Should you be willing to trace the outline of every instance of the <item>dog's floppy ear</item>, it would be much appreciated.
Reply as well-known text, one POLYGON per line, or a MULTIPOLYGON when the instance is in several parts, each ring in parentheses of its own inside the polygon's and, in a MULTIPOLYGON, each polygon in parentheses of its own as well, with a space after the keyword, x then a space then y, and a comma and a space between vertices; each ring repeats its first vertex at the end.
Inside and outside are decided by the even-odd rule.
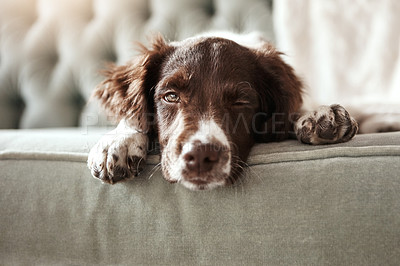
POLYGON ((137 130, 146 133, 151 129, 151 120, 154 107, 153 89, 159 79, 160 67, 165 58, 172 49, 165 41, 160 34, 153 39, 151 49, 146 48, 141 44, 141 54, 126 64, 121 66, 109 65, 108 69, 104 71, 106 78, 102 83, 97 86, 94 92, 94 97, 98 98, 107 111, 113 115, 119 120, 123 118, 130 124, 135 126, 137 130))
POLYGON ((265 42, 262 47, 254 51, 256 55, 260 70, 257 89, 260 97, 261 115, 258 115, 258 127, 256 136, 259 141, 277 141, 286 139, 290 130, 294 118, 302 105, 302 83, 295 73, 292 67, 285 63, 281 57, 282 53, 278 52, 272 44, 265 42))

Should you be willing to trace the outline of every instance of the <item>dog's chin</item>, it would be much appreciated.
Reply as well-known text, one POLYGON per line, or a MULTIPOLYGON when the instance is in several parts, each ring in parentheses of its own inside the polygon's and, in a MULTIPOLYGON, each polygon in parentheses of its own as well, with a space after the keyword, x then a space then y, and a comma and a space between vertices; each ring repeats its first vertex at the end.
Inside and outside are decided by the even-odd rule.
POLYGON ((227 183, 225 179, 218 181, 205 181, 198 179, 197 181, 196 179, 188 181, 189 180, 181 179, 179 183, 183 185, 185 187, 189 189, 194 191, 209 190, 216 189, 214 188, 225 186, 227 183))
POLYGON ((190 190, 197 191, 211 190, 220 187, 226 186, 231 183, 229 181, 229 175, 224 173, 223 173, 216 178, 215 176, 209 176, 209 178, 201 177, 197 178, 191 177, 186 177, 181 173, 177 173, 171 176, 168 171, 163 171, 164 178, 169 182, 174 184, 175 183, 181 184, 181 185, 190 190))
POLYGON ((170 183, 176 183, 180 184, 186 188, 190 190, 197 191, 211 190, 220 187, 226 186, 232 184, 232 178, 230 178, 231 171, 230 162, 222 166, 217 169, 213 169, 210 173, 204 173, 198 176, 184 167, 184 165, 179 159, 173 160, 169 159, 166 155, 161 162, 161 167, 164 179, 170 183), (175 162, 171 163, 168 162, 175 162))

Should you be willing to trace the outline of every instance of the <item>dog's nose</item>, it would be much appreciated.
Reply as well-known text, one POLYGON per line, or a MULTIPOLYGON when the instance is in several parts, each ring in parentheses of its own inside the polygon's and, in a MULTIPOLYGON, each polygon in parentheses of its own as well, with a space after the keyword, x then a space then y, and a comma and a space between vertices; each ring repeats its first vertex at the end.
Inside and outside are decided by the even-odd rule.
POLYGON ((190 150, 186 152, 183 156, 183 158, 186 164, 187 169, 196 173, 199 174, 211 171, 214 165, 218 163, 220 159, 221 149, 218 145, 210 144, 198 144, 192 146, 190 150))

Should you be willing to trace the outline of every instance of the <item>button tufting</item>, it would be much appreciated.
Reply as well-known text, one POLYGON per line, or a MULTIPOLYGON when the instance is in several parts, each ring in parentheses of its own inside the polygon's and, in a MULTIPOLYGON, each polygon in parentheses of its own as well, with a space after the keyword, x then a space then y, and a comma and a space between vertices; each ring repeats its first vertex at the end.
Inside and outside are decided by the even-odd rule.
POLYGON ((26 106, 24 99, 19 95, 17 96, 16 97, 12 99, 13 104, 20 113, 22 113, 26 106))
POLYGON ((109 62, 115 62, 113 63, 117 62, 118 58, 118 57, 115 51, 107 51, 104 58, 104 61, 109 62))
POLYGON ((12 84, 5 84, 8 86, 6 87, 10 86, 13 87, 8 89, 11 91, 7 91, 7 93, 2 97, 5 97, 7 103, 10 104, 18 109, 23 109, 25 105, 25 103, 21 95, 18 90, 19 90, 17 86, 14 87, 12 84))
POLYGON ((49 65, 54 67, 58 64, 59 60, 60 60, 59 55, 57 52, 54 52, 48 55, 48 63, 49 65))
MULTIPOLYGON (((0 105, 0 109, 11 110, 14 115, 12 120, 24 127, 77 125, 80 113, 89 110, 99 110, 94 107, 98 103, 85 104, 94 87, 104 78, 98 73, 105 67, 105 62, 124 63, 135 53, 132 42, 139 41, 146 43, 146 38, 159 31, 169 40, 177 40, 191 36, 203 31, 224 30, 248 31, 252 30, 269 31, 270 26, 264 15, 272 0, 152 0, 118 0, 114 1, 100 0, 38 0, 0 1, 1 40, 0 71, 0 94, 4 95, 4 90, 10 90, 9 86, 4 85, 6 80, 18 77, 18 81, 11 87, 22 93, 5 99, 14 107, 0 105), (262 15, 248 16, 255 13, 262 15)), ((0 126, 11 126, 0 121, 0 126)))
POLYGON ((71 104, 76 107, 74 108, 77 110, 79 110, 79 114, 84 107, 86 102, 86 100, 83 95, 79 92, 78 91, 71 95, 71 104))
POLYGON ((205 1, 205 5, 204 7, 207 15, 211 17, 215 15, 216 11, 216 8, 214 0, 207 0, 209 1, 205 1))
POLYGON ((143 10, 142 15, 143 13, 143 20, 145 21, 150 20, 151 16, 152 16, 152 12, 150 4, 151 1, 146 1, 146 6, 143 10))
POLYGON ((19 122, 23 114, 26 107, 26 105, 24 99, 20 96, 22 95, 12 95, 10 99, 9 100, 9 105, 12 106, 12 113, 13 111, 15 121, 13 121, 14 123, 15 124, 10 127, 14 128, 18 128, 19 126, 19 122))

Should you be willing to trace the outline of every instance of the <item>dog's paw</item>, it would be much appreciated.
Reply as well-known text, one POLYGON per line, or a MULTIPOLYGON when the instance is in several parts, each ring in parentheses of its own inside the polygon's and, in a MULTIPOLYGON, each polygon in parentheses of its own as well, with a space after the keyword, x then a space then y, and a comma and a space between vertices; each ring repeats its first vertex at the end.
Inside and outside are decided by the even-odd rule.
POLYGON ((336 104, 329 106, 320 106, 317 111, 307 113, 299 118, 294 127, 297 138, 301 142, 309 144, 320 144, 339 143, 348 141, 358 132, 358 124, 342 106, 336 104))
POLYGON ((142 169, 145 162, 147 143, 147 135, 139 133, 131 134, 123 134, 109 133, 101 138, 97 144, 91 149, 88 158, 88 166, 93 177, 100 179, 102 182, 112 184, 122 180, 137 176, 142 169))

